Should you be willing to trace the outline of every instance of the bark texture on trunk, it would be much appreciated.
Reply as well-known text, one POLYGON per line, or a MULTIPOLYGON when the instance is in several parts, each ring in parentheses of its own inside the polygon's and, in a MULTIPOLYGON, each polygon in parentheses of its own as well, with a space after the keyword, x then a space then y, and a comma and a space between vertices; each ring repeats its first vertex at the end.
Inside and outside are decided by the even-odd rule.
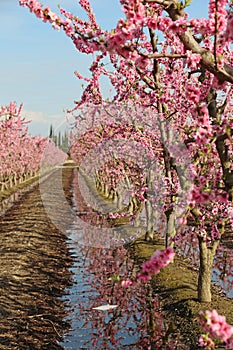
POLYGON ((174 243, 175 242, 171 241, 171 238, 175 237, 176 233, 176 229, 175 224, 176 214, 175 216, 174 210, 167 215, 167 222, 166 239, 166 247, 171 246, 169 247, 174 247, 174 243))
POLYGON ((146 218, 147 222, 146 223, 146 231, 145 240, 148 241, 153 240, 154 236, 154 215, 153 210, 154 212, 153 206, 153 202, 152 204, 153 199, 153 195, 150 194, 153 193, 153 187, 152 182, 153 184, 155 174, 154 173, 152 169, 151 168, 148 172, 147 178, 146 180, 148 188, 148 192, 146 194, 146 200, 145 204, 146 218))
POLYGON ((146 231, 145 240, 148 241, 153 240, 154 232, 153 214, 153 211, 152 206, 149 200, 148 199, 145 203, 146 219, 147 220, 146 225, 146 231))
POLYGON ((198 300, 201 302, 211 302, 211 287, 212 271, 213 263, 216 251, 219 244, 219 241, 215 241, 211 247, 208 247, 205 240, 204 241, 203 237, 199 237, 199 245, 200 263, 198 281, 198 300))

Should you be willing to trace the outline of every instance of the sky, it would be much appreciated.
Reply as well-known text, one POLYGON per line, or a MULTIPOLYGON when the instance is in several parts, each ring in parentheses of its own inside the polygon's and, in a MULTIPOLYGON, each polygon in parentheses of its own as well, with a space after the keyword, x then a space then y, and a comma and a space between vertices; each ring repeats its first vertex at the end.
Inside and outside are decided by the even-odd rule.
MULTIPOLYGON (((0 0, 0 105, 6 105, 15 100, 18 104, 23 103, 23 116, 32 121, 29 125, 29 132, 34 135, 48 136, 51 123, 57 132, 67 125, 65 111, 73 107, 75 101, 80 99, 83 81, 78 80, 73 72, 77 70, 84 75, 88 75, 88 68, 92 61, 92 57, 78 53, 71 41, 63 32, 54 30, 49 23, 44 23, 24 8, 19 6, 18 0, 0 0)), ((119 0, 90 0, 98 21, 103 28, 109 29, 114 28, 119 18, 123 17, 119 0)), ((51 10, 58 10, 58 4, 82 18, 84 14, 79 5, 77 0, 43 0, 42 4, 50 6, 51 10)), ((207 13, 208 0, 194 0, 188 11, 193 17, 205 17, 207 13)), ((105 86, 105 93, 107 96, 109 87, 105 86)))

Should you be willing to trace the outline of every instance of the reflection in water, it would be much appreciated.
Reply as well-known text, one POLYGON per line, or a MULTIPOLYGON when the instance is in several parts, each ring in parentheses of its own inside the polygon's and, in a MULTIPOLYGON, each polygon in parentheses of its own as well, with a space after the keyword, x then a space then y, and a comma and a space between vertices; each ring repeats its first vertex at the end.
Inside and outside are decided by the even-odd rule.
POLYGON ((100 238, 95 236, 95 226, 108 225, 103 217, 98 216, 84 200, 74 178, 74 192, 76 209, 77 213, 81 213, 82 220, 90 223, 89 232, 87 225, 83 231, 74 223, 72 229, 67 231, 75 258, 75 265, 71 268, 74 275, 74 284, 69 290, 70 315, 68 319, 71 323, 72 329, 66 336, 61 344, 66 350, 79 349, 149 349, 154 350, 187 349, 179 341, 179 332, 165 323, 157 296, 153 294, 150 284, 137 283, 137 267, 129 256, 128 252, 122 245, 117 247, 92 247, 89 238, 93 239, 93 246, 100 238), (109 310, 95 310, 94 308, 107 305, 117 305, 117 307, 109 310), (135 282, 128 288, 124 287, 122 282, 129 279, 135 282))
POLYGON ((222 288, 224 293, 227 297, 232 298, 233 298, 233 250, 225 246, 220 246, 217 252, 217 253, 214 264, 213 277, 213 281, 214 283, 222 288))
POLYGON ((103 247, 107 248, 121 246, 126 243, 134 240, 141 234, 141 227, 133 228, 128 223, 126 230, 124 225, 120 227, 112 227, 112 225, 107 214, 115 210, 115 204, 102 198, 97 191, 93 180, 84 176, 75 169, 74 172, 73 186, 74 194, 74 212, 76 211, 77 215, 73 221, 75 221, 80 230, 76 230, 77 239, 80 244, 91 247, 103 247))
MULTIPOLYGON (((75 282, 70 291, 70 308, 72 308, 72 312, 69 317, 72 323, 72 331, 65 337, 65 341, 62 344, 66 350, 71 349, 172 349, 178 349, 179 337, 177 330, 171 332, 171 328, 165 324, 157 296, 153 294, 149 284, 137 283, 136 279, 137 269, 132 260, 129 258, 127 250, 123 247, 109 249, 97 248, 81 248, 75 240, 76 237, 75 228, 69 233, 73 241, 72 246, 77 257, 75 266, 73 267, 75 274, 75 282), (94 310, 93 308, 104 305, 117 305, 116 308, 108 310, 94 310), (128 288, 122 287, 122 282, 128 279, 134 280, 136 282, 128 288)), ((185 349, 185 347, 180 345, 179 349, 185 349)))
MULTIPOLYGON (((75 265, 71 268, 74 275, 74 284, 69 291, 70 314, 68 319, 71 323, 72 329, 66 336, 61 344, 66 350, 79 349, 149 349, 164 349, 188 349, 183 345, 179 330, 173 328, 173 324, 164 320, 157 296, 153 294, 148 284, 140 284, 136 282, 128 288, 123 287, 122 282, 128 279, 136 281, 137 268, 129 257, 127 250, 122 246, 116 247, 91 247, 91 238, 94 246, 98 240, 96 227, 107 226, 104 215, 100 216, 92 208, 96 208, 96 204, 91 202, 94 198, 90 194, 89 207, 78 189, 77 177, 74 181, 75 209, 84 222, 91 223, 92 227, 87 227, 83 230, 77 227, 77 223, 73 223, 73 228, 66 232, 70 238, 75 258, 75 265), (105 305, 118 305, 113 310, 95 310, 94 308, 105 305)), ((232 272, 232 256, 230 250, 225 247, 221 252, 220 248, 215 263, 215 272, 218 270, 225 279, 226 287, 232 290, 232 280, 230 276, 232 272)), ((195 241, 182 248, 186 256, 197 260, 195 241)))

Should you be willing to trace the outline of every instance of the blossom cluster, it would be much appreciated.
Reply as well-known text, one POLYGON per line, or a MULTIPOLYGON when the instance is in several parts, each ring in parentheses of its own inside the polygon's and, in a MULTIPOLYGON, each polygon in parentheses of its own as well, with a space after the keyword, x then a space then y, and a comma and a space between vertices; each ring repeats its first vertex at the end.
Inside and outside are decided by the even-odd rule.
POLYGON ((214 347, 214 343, 212 339, 210 338, 216 338, 224 342, 225 343, 227 348, 229 349, 233 349, 233 326, 229 325, 226 321, 226 320, 225 316, 219 315, 216 310, 209 311, 207 310, 204 314, 201 310, 200 315, 200 323, 202 327, 208 334, 206 335, 202 335, 200 339, 199 340, 200 345, 204 347, 205 345, 206 349, 213 349, 214 347))
POLYGON ((120 218, 127 217, 129 214, 125 212, 121 212, 123 213, 109 213, 109 218, 111 219, 115 219, 120 218))
MULTIPOLYGON (((180 221, 185 223, 191 209, 196 208, 200 213, 195 231, 209 244, 214 240, 219 240, 221 225, 228 216, 232 223, 232 204, 229 200, 230 194, 229 176, 233 153, 232 138, 232 104, 233 90, 229 82, 232 82, 232 51, 233 29, 232 0, 209 0, 208 18, 189 18, 184 9, 176 7, 171 11, 166 1, 144 2, 139 0, 119 1, 123 7, 124 18, 120 18, 113 30, 104 30, 96 23, 89 0, 79 0, 80 5, 86 12, 88 20, 84 20, 69 13, 63 9, 59 9, 64 18, 54 13, 48 8, 43 8, 37 0, 19 0, 20 5, 27 7, 45 22, 50 22, 55 29, 63 29, 78 51, 87 54, 94 54, 94 61, 90 68, 91 78, 84 78, 85 84, 88 84, 73 111, 79 111, 80 107, 90 103, 98 107, 103 101, 100 84, 102 74, 109 79, 114 89, 113 103, 129 101, 144 107, 153 106, 153 114, 158 114, 162 125, 169 123, 168 138, 174 131, 181 134, 183 142, 187 146, 193 166, 194 181, 192 191, 187 195, 189 204, 185 218, 180 217, 180 221), (223 140, 224 153, 216 145, 219 138, 223 140), (212 88, 219 91, 210 100, 208 94, 212 88), (214 113, 210 112, 211 104, 215 106, 214 113), (160 43, 160 36, 164 39, 160 43)), ((165 139, 158 143, 152 142, 150 136, 147 140, 138 129, 137 133, 126 127, 124 132, 118 125, 119 134, 126 140, 128 133, 147 147, 151 153, 151 158, 163 167, 164 173, 169 173, 167 191, 163 211, 174 208, 174 202, 168 200, 176 196, 177 174, 171 165, 174 160, 165 149, 165 139), (155 152, 154 144, 163 148, 163 152, 155 152)), ((80 164, 92 148, 102 141, 111 138, 113 134, 107 126, 104 131, 100 128, 92 128, 96 121, 93 117, 91 131, 87 130, 80 139, 76 139, 71 150, 73 156, 80 164)), ((168 252, 158 252, 147 262, 143 264, 142 273, 138 275, 139 280, 150 280, 152 274, 156 273, 172 259, 174 254, 170 248, 168 252)), ((123 172, 108 170, 102 168, 106 182, 114 186, 118 179, 122 177, 123 172)), ((214 312, 207 315, 213 324, 225 323, 214 312)), ((213 335, 225 336, 221 326, 213 335)), ((212 341, 202 337, 208 347, 212 347, 212 341)), ((77 121, 77 130, 83 122, 77 121)), ((159 131, 152 127, 154 135, 159 131)), ((81 74, 77 73, 78 79, 83 78, 81 74)), ((228 343, 231 338, 224 338, 228 343)), ((142 200, 143 193, 139 192, 142 200)), ((126 281, 125 286, 131 284, 126 281)), ((105 125, 104 119, 101 125, 105 125)))
MULTIPOLYGON (((103 114, 101 119, 94 114, 95 124, 90 127, 88 131, 84 131, 80 138, 74 131, 73 141, 70 149, 70 153, 73 160, 90 174, 94 174, 95 180, 115 192, 120 191, 122 197, 123 189, 126 197, 121 200, 128 199, 129 196, 133 196, 142 203, 146 202, 146 194, 148 191, 148 187, 146 183, 146 175, 149 162, 154 158, 157 153, 157 147, 158 141, 155 136, 149 133, 142 125, 139 128, 139 123, 136 119, 131 121, 124 121, 123 111, 120 119, 121 123, 116 122, 117 116, 114 122, 111 120, 105 120, 103 114), (97 125, 101 122, 101 126, 97 125)), ((110 218, 122 216, 126 214, 110 213, 110 218)), ((87 110, 89 115, 92 113, 87 110)), ((80 132, 80 128, 76 132, 80 132)))
POLYGON ((154 253, 150 259, 142 264, 142 272, 138 274, 138 278, 139 280, 144 282, 149 281, 154 274, 158 274, 162 268, 168 265, 174 258, 175 254, 172 248, 171 247, 167 247, 166 249, 162 251, 158 250, 154 253))
POLYGON ((233 42, 233 13, 230 12, 227 19, 226 37, 226 39, 232 42, 233 42))
POLYGON ((28 132, 28 124, 21 115, 22 107, 21 104, 18 108, 16 102, 12 102, 7 106, 0 106, 0 142, 1 146, 0 153, 1 158, 0 171, 0 184, 3 189, 10 187, 17 184, 20 181, 26 176, 33 174, 39 170, 41 165, 46 168, 50 167, 65 160, 67 155, 55 146, 53 142, 47 138, 45 138, 38 136, 31 136, 28 132))

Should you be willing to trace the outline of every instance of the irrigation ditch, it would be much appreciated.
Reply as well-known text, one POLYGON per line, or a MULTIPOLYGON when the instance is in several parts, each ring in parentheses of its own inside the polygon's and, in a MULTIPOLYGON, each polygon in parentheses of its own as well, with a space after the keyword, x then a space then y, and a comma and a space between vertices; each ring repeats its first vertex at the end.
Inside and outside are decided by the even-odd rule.
MULTIPOLYGON (((52 222, 48 216, 43 204, 38 181, 29 182, 30 187, 23 187, 23 191, 19 196, 15 195, 14 202, 8 209, 4 207, 4 214, 0 218, 0 349, 10 350, 45 349, 53 350, 64 349, 95 349, 91 347, 77 347, 78 340, 73 341, 78 323, 72 323, 71 310, 75 304, 70 305, 73 290, 76 294, 79 289, 76 269, 77 265, 77 255, 70 244, 69 232, 72 222, 67 221, 68 214, 64 205, 64 201, 73 206, 73 168, 71 163, 65 163, 62 170, 62 181, 64 197, 60 196, 53 172, 44 179, 53 195, 50 199, 57 225, 52 222)), ((198 349, 197 342, 200 332, 197 319, 199 310, 211 309, 216 308, 220 314, 226 315, 227 321, 233 325, 233 311, 232 300, 224 296, 219 288, 213 286, 213 301, 207 305, 201 304, 196 300, 197 278, 197 271, 183 258, 177 255, 174 262, 152 280, 153 292, 158 293, 162 308, 167 318, 172 321, 172 327, 167 332, 167 336, 179 334, 182 343, 186 343, 187 349, 194 350, 198 349)), ((130 255, 139 265, 150 257, 156 249, 164 249, 164 240, 155 236, 154 242, 145 242, 143 238, 144 232, 141 232, 142 236, 127 245, 130 255)), ((232 237, 228 235, 225 239, 225 244, 232 249, 232 237)), ((93 217, 97 213, 87 206, 85 210, 93 217)), ((121 225, 123 230, 127 230, 127 225, 121 225)), ((132 346, 127 349, 137 349, 132 346)), ((89 187, 93 185, 87 182, 89 187)), ((88 294, 86 290, 86 299, 88 294)))
MULTIPOLYGON (((212 284, 212 303, 200 303, 197 299, 197 290, 198 272, 197 267, 193 266, 190 261, 177 253, 173 263, 169 265, 153 278, 152 283, 153 291, 159 295, 161 306, 167 320, 172 320, 167 326, 167 337, 174 337, 179 336, 181 347, 185 344, 189 350, 198 350, 198 340, 202 331, 199 325, 198 316, 200 311, 216 309, 219 314, 225 315, 228 322, 233 325, 233 313, 232 290, 228 293, 231 297, 227 297, 222 287, 212 284)), ((111 220, 113 227, 116 223, 117 228, 126 232, 126 237, 132 235, 132 230, 140 231, 139 237, 127 245, 130 255, 139 267, 145 261, 149 259, 154 252, 158 249, 162 250, 165 246, 165 237, 161 238, 155 234, 152 242, 145 241, 145 228, 138 227, 134 228, 128 225, 127 220, 124 224, 124 219, 111 220)), ((228 250, 232 250, 233 237, 231 232, 227 232, 222 238, 222 243, 228 250)), ((93 184, 87 176, 86 179, 88 186, 92 188, 92 193, 94 197, 98 196, 93 184)), ((107 205, 112 206, 111 200, 100 199, 102 206, 107 205)), ((216 349, 223 349, 220 344, 216 349)))

